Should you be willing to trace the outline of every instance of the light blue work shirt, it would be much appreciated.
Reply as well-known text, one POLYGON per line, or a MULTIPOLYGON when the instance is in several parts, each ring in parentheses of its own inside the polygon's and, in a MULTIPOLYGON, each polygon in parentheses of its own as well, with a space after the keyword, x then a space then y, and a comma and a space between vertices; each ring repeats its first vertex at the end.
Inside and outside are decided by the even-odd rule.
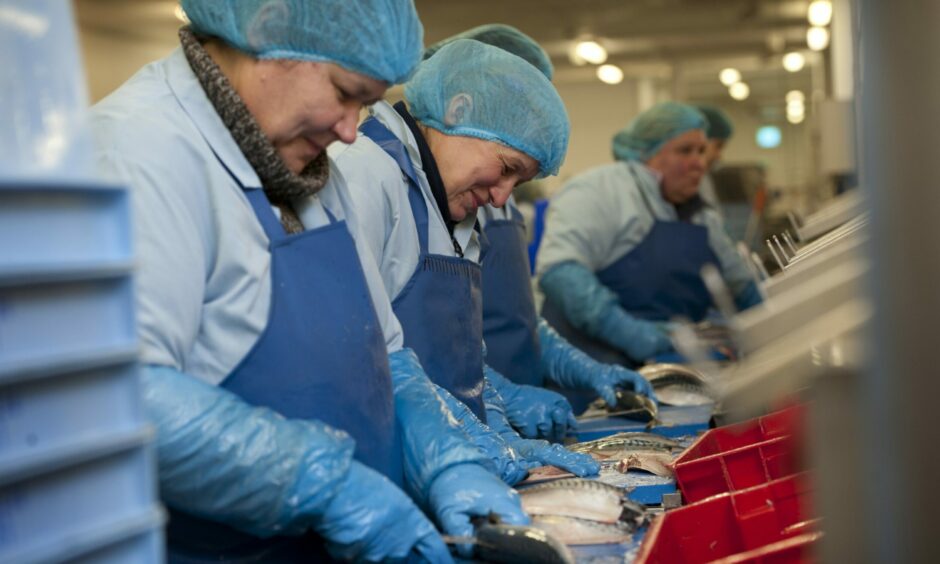
MULTIPOLYGON (((221 382, 251 349, 266 327, 271 301, 271 262, 269 242, 244 193, 228 171, 247 186, 260 186, 259 178, 220 119, 180 48, 166 58, 147 65, 122 87, 96 105, 90 113, 99 168, 110 180, 129 186, 133 204, 135 249, 139 264, 136 271, 137 315, 143 363, 168 366, 214 384, 221 382)), ((359 248, 360 259, 389 352, 402 348, 402 333, 368 249, 359 248)), ((355 240, 357 224, 349 199, 327 186, 316 196, 296 206, 307 229, 328 224, 325 206, 339 219, 346 219, 355 240)), ((311 300, 329 300, 330 296, 311 296, 311 300)))
MULTIPOLYGON (((635 175, 656 219, 663 221, 679 221, 674 206, 663 198, 658 174, 641 163, 616 162, 591 169, 574 177, 565 184, 548 208, 545 231, 537 259, 536 276, 541 276, 554 266, 563 262, 574 261, 596 273, 608 267, 638 246, 652 229, 654 222, 640 193, 636 188, 635 175)), ((720 218, 714 210, 703 208, 691 217, 691 223, 707 227, 709 245, 718 258, 723 276, 731 291, 737 296, 754 280, 723 229, 720 218)))
MULTIPOLYGON (((378 259, 379 269, 388 294, 393 300, 400 294, 417 269, 420 251, 417 229, 408 199, 409 183, 396 162, 372 140, 360 133, 353 144, 347 145, 336 143, 329 148, 329 153, 342 173, 358 217, 361 238, 356 241, 378 259)), ((428 211, 429 219, 429 253, 456 257, 451 237, 435 200, 422 165, 416 140, 406 123, 391 105, 381 100, 370 109, 371 114, 389 129, 404 145, 413 164, 428 211)), ((480 255, 480 243, 474 227, 476 216, 471 214, 455 226, 453 235, 467 259, 479 263, 480 255)), ((330 180, 330 186, 340 182, 339 178, 330 180)))

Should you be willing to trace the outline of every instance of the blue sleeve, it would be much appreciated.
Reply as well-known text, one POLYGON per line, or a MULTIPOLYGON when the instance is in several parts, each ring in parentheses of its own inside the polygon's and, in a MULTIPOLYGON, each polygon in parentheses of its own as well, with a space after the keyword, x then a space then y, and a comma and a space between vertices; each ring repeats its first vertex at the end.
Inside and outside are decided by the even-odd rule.
POLYGON ((482 452, 474 446, 460 429, 458 422, 436 392, 434 385, 426 375, 415 353, 406 348, 389 355, 395 401, 396 416, 403 443, 406 485, 410 495, 422 504, 426 503, 431 484, 439 474, 451 466, 466 463, 486 465, 488 461, 482 452))
POLYGON ((193 514, 221 522, 260 537, 285 534, 300 534, 316 524, 317 517, 325 511, 350 469, 355 443, 346 433, 320 422, 287 419, 269 409, 251 406, 230 392, 168 367, 148 365, 142 371, 143 400, 147 415, 156 428, 159 477, 161 496, 167 504, 193 514))
POLYGON ((583 266, 573 261, 557 264, 540 277, 540 285, 547 299, 559 308, 565 317, 576 329, 625 353, 633 360, 642 361, 660 353, 672 350, 672 344, 668 335, 654 323, 633 317, 620 306, 616 295, 602 284, 593 273, 583 266))

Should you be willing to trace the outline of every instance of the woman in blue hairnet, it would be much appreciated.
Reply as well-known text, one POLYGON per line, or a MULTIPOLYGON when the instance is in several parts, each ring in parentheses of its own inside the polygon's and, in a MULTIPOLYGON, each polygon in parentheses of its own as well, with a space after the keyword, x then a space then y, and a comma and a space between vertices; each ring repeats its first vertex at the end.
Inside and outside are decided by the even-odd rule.
MULTIPOLYGON (((487 348, 487 364, 516 383, 537 386, 549 385, 561 388, 571 398, 580 400, 582 395, 567 390, 589 390, 592 394, 583 394, 588 401, 599 395, 612 404, 616 403, 616 387, 632 388, 652 396, 652 389, 647 380, 638 374, 621 366, 600 364, 572 346, 537 315, 531 282, 526 244, 525 223, 511 195, 501 208, 488 203, 476 214, 483 232, 482 245, 483 332, 487 348)), ((451 41, 463 38, 472 39, 498 47, 525 59, 551 81, 553 74, 553 67, 549 57, 535 40, 513 27, 502 24, 488 24, 468 30, 425 49, 425 60, 451 41)))
POLYGON ((705 170, 706 120, 695 108, 682 104, 666 101, 642 113, 612 139, 617 162, 592 169, 569 180, 551 204, 537 262, 539 284, 546 297, 542 314, 568 340, 601 361, 637 364, 673 348, 664 322, 678 315, 696 321, 703 319, 713 302, 699 274, 706 262, 718 266, 739 307, 745 309, 762 301, 757 286, 721 226, 719 216, 703 206, 697 191, 705 170))
POLYGON ((699 194, 704 203, 713 209, 719 216, 723 218, 720 201, 717 195, 711 173, 718 165, 721 159, 722 153, 726 145, 733 134, 734 129, 731 120, 725 112, 714 106, 702 104, 698 104, 694 106, 706 118, 706 133, 707 141, 705 155, 705 161, 706 171, 702 179, 699 189, 699 194))
POLYGON ((560 440, 573 420, 571 409, 564 397, 542 388, 516 385, 484 364, 479 233, 474 229, 477 210, 488 203, 504 204, 516 183, 535 177, 556 173, 564 157, 568 136, 568 120, 563 104, 551 83, 527 61, 498 48, 466 38, 448 43, 420 65, 415 75, 405 86, 405 101, 392 106, 381 102, 373 106, 356 142, 347 146, 336 145, 331 151, 361 218, 363 242, 376 259, 387 290, 404 331, 405 345, 413 347, 432 380, 445 389, 470 436, 487 435, 493 429, 528 461, 560 466, 581 475, 597 473, 597 463, 544 440, 525 440, 512 429, 517 427, 525 437, 560 440))
POLYGON ((421 508, 452 534, 471 534, 470 517, 495 513, 508 522, 526 522, 515 493, 491 472, 494 462, 468 440, 410 351, 402 347, 402 333, 369 252, 354 243, 357 220, 348 199, 325 185, 333 171, 324 148, 335 140, 353 141, 360 108, 381 98, 388 86, 409 77, 421 54, 422 29, 411 0, 182 1, 193 26, 180 31, 181 49, 146 67, 91 111, 100 168, 131 187, 136 212, 135 235, 140 266, 137 277, 145 407, 156 427, 161 497, 171 510, 168 537, 170 562, 307 562, 332 557, 363 561, 400 560, 415 556, 446 563, 451 555, 421 508))

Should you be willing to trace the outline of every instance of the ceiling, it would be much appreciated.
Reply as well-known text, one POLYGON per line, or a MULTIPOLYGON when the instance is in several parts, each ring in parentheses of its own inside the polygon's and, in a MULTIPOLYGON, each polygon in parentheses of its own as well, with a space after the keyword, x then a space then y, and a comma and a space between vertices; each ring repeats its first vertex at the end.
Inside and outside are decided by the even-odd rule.
MULTIPOLYGON (((590 36, 602 43, 609 52, 608 62, 621 66, 628 78, 648 78, 669 83, 676 97, 700 100, 728 100, 727 90, 717 81, 718 70, 728 65, 739 68, 750 86, 754 105, 781 98, 783 91, 794 88, 809 89, 812 64, 796 75, 784 71, 779 59, 788 50, 805 50, 807 0, 415 0, 416 7, 425 27, 425 40, 429 44, 480 24, 499 22, 514 25, 540 42, 554 60, 557 82, 595 81, 593 67, 575 67, 566 57, 574 39, 590 36)), ((77 15, 82 28, 134 40, 175 42, 175 32, 180 24, 173 14, 175 0, 76 0, 77 15)))

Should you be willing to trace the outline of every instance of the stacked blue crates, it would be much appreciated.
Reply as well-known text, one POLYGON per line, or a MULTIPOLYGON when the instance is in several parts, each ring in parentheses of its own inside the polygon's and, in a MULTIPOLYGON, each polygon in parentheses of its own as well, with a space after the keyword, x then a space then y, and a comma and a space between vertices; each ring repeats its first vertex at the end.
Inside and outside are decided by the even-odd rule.
POLYGON ((152 429, 145 423, 138 374, 128 193, 120 187, 0 180, 0 563, 63 562, 161 562, 163 558, 162 524, 165 516, 158 504, 152 429))

